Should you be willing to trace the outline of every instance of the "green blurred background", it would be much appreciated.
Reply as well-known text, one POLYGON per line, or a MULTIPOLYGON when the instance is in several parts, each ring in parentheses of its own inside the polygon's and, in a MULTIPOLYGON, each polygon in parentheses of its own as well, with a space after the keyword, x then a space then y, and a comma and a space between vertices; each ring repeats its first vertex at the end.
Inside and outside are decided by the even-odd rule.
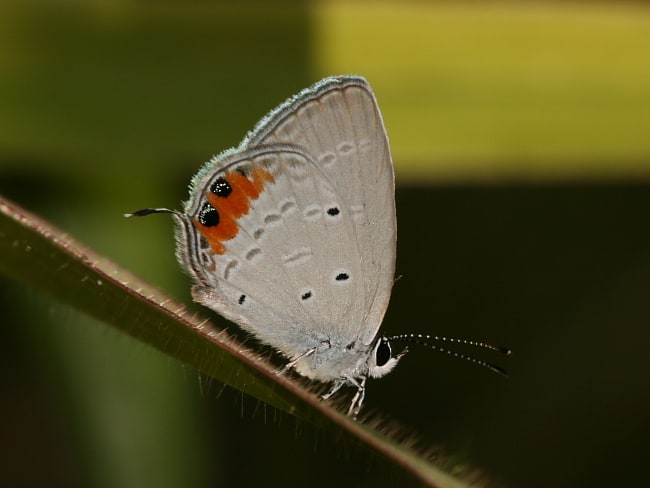
MULTIPOLYGON (((366 76, 376 91, 390 136, 396 168, 399 232, 398 279, 383 329, 388 333, 419 332, 486 340, 511 346, 516 355, 502 362, 513 374, 509 381, 442 355, 415 347, 393 374, 370 383, 366 405, 412 427, 428 445, 443 446, 462 465, 484 468, 494 478, 512 486, 637 486, 644 483, 650 420, 650 229, 650 4, 627 2, 420 2, 209 3, 98 1, 6 1, 0 4, 0 192, 188 304, 190 284, 174 260, 171 222, 161 217, 129 222, 121 214, 144 206, 180 206, 192 175, 209 156, 237 143, 262 115, 293 93, 326 75, 354 72, 366 76)), ((227 388, 197 378, 197 373, 115 331, 1 277, 2 484, 26 486, 231 486, 236 485, 387 486, 401 481, 380 463, 359 459, 332 439, 227 388)))

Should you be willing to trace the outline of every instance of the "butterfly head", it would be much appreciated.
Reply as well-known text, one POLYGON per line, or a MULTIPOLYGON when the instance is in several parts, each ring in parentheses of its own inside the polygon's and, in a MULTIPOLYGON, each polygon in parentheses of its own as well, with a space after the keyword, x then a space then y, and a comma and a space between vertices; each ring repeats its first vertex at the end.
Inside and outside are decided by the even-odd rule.
POLYGON ((390 372, 397 364, 401 358, 408 352, 408 347, 395 356, 393 356, 390 341, 387 337, 382 336, 378 338, 371 354, 368 360, 368 376, 375 378, 379 378, 384 376, 390 372))

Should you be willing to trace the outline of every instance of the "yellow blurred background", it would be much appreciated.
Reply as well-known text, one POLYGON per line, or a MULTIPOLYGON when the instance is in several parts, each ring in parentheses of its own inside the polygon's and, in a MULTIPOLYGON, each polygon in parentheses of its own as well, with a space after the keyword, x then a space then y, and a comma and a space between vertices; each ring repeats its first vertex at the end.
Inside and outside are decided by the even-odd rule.
POLYGON ((321 2, 315 10, 314 64, 319 74, 359 71, 371 79, 380 98, 389 129, 398 171, 408 181, 478 181, 511 179, 528 181, 574 179, 633 178, 650 176, 650 139, 646 133, 650 122, 650 35, 650 6, 638 3, 605 2, 487 2, 321 2))
MULTIPOLYGON (((301 4, 247 3, 241 5, 168 2, 154 7, 145 2, 32 2, 5 2, 0 10, 0 50, 3 102, 0 106, 0 142, 3 152, 80 158, 100 145, 111 151, 151 155, 150 145, 160 153, 214 143, 210 120, 216 117, 206 92, 233 90, 263 93, 260 83, 282 83, 294 90, 302 85, 292 73, 301 67, 309 81, 331 74, 361 73, 371 81, 381 103, 401 181, 473 181, 649 178, 650 139, 645 131, 650 121, 649 5, 642 2, 358 2, 325 1, 301 4), (272 36, 276 51, 256 45, 264 30, 272 36), (181 121, 194 121, 191 140, 178 134, 181 121), (138 111, 136 119, 125 115, 138 111)), ((283 95, 270 101, 248 93, 240 95, 270 109, 283 95)), ((242 99, 223 107, 229 119, 242 99)), ((234 130, 229 145, 235 144, 239 136, 234 130)))

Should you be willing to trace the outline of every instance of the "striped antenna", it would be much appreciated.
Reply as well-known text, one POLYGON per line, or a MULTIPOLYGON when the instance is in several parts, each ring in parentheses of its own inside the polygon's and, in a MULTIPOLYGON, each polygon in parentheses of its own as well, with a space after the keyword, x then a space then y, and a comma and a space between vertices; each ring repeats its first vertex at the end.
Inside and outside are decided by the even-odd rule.
POLYGON ((466 345, 494 351, 506 355, 511 355, 512 351, 508 348, 504 347, 476 341, 435 336, 420 334, 402 334, 397 336, 386 337, 386 339, 392 342, 408 342, 422 345, 457 358, 465 360, 488 369, 505 377, 509 376, 506 370, 500 367, 482 360, 442 347, 432 344, 427 341, 433 341, 457 344, 466 345))

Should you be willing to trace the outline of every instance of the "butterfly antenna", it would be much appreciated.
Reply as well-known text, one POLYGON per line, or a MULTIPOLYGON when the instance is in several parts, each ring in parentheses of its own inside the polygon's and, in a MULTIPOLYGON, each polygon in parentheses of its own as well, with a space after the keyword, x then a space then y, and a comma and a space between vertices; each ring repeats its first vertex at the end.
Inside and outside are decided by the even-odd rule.
POLYGON ((138 217, 145 216, 157 213, 169 213, 181 216, 183 214, 178 211, 165 208, 145 208, 131 213, 127 213, 123 215, 128 218, 131 217, 138 217))
POLYGON ((494 345, 486 343, 468 340, 418 334, 403 334, 385 338, 392 342, 408 342, 422 345, 457 358, 468 361, 475 364, 486 368, 505 377, 509 376, 508 372, 504 369, 498 366, 476 358, 442 347, 432 344, 427 341, 434 341, 466 345, 494 351, 506 355, 511 355, 512 351, 508 348, 494 345))

